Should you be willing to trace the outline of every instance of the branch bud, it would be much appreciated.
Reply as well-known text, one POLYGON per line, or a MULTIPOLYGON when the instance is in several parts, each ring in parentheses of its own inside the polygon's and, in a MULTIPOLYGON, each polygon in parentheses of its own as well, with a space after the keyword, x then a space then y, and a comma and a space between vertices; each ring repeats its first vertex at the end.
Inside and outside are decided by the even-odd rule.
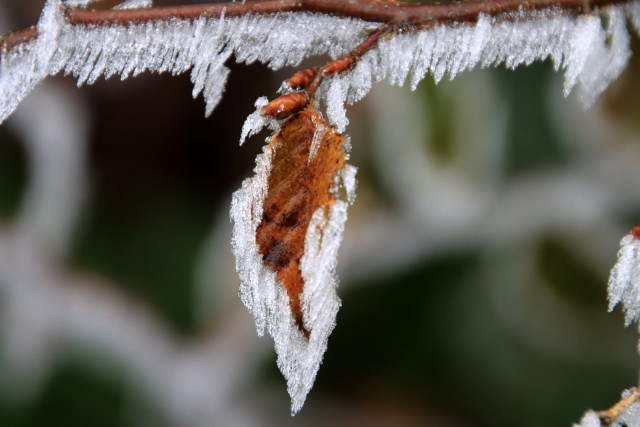
POLYGON ((311 83, 317 74, 317 70, 314 68, 310 68, 308 69, 302 70, 296 73, 290 78, 284 82, 292 89, 299 90, 306 89, 311 83))
POLYGON ((280 119, 284 119, 290 115, 299 111, 306 107, 309 102, 309 99, 307 94, 303 92, 297 92, 281 96, 273 100, 260 109, 260 113, 264 116, 280 119))

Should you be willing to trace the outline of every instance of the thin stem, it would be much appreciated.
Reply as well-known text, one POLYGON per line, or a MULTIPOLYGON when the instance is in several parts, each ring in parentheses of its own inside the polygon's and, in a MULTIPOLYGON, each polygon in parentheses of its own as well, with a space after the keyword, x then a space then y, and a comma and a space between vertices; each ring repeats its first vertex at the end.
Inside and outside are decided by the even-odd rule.
POLYGON ((371 33, 366 39, 350 52, 342 57, 330 62, 319 69, 314 79, 306 90, 307 95, 309 99, 313 98, 317 89, 325 77, 328 77, 342 72, 353 67, 360 57, 377 45, 377 43, 381 36, 392 30, 392 25, 383 25, 371 33))
MULTIPOLYGON (((238 3, 231 2, 210 4, 167 7, 156 7, 140 9, 106 10, 93 10, 70 8, 65 12, 68 23, 72 25, 99 25, 132 24, 171 19, 195 19, 199 17, 240 16, 252 14, 269 14, 288 11, 320 12, 337 16, 357 18, 368 21, 401 25, 431 25, 439 23, 476 23, 481 13, 495 17, 506 16, 519 9, 528 11, 555 8, 574 14, 584 13, 596 8, 614 4, 626 3, 632 0, 486 0, 482 1, 412 4, 371 0, 255 0, 238 3)), ((0 54, 10 51, 19 45, 37 37, 37 29, 33 28, 7 34, 0 38, 0 54)))
POLYGON ((343 72, 352 68, 362 56, 376 45, 381 36, 392 30, 393 25, 389 24, 384 24, 375 30, 361 43, 345 55, 320 67, 303 70, 297 73, 285 82, 291 89, 302 89, 302 91, 293 92, 281 96, 273 100, 260 109, 260 113, 265 116, 280 119, 285 118, 309 106, 314 106, 313 102, 316 91, 324 79, 343 72))
POLYGON ((618 417, 628 410, 630 406, 634 404, 640 400, 640 388, 636 388, 629 390, 628 396, 624 398, 610 408, 606 410, 600 411, 597 414, 603 427, 607 427, 612 425, 618 417))

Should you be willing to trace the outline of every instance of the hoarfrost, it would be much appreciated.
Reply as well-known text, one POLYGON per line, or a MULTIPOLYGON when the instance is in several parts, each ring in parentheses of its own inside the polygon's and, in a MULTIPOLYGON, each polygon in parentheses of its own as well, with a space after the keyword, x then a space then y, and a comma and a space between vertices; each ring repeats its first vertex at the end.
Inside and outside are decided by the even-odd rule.
POLYGON ((230 216, 233 223, 232 246, 241 282, 240 295, 243 302, 254 316, 258 334, 263 336, 265 328, 273 338, 278 359, 277 364, 287 381, 287 387, 292 403, 291 408, 293 415, 300 410, 313 384, 327 346, 327 340, 334 327, 340 301, 336 293, 337 281, 335 274, 338 248, 341 242, 347 214, 347 207, 355 198, 355 167, 347 165, 340 172, 333 187, 337 200, 327 208, 320 208, 314 212, 305 236, 304 254, 300 262, 300 270, 305 283, 301 298, 304 326, 312 332, 307 340, 298 327, 292 314, 287 293, 274 272, 265 266, 256 241, 256 232, 263 217, 263 205, 268 189, 268 179, 275 148, 267 144, 256 160, 255 176, 244 181, 241 188, 233 194, 230 216))
POLYGON ((340 182, 336 189, 344 191, 344 198, 349 204, 353 204, 355 200, 355 190, 357 183, 356 176, 357 168, 353 166, 347 164, 344 169, 341 170, 339 178, 340 182))
POLYGON ((630 233, 621 240, 617 261, 612 270, 609 278, 608 285, 609 311, 611 311, 617 304, 622 303, 625 314, 625 321, 627 325, 634 321, 640 319, 640 260, 638 257, 638 252, 640 248, 640 240, 630 233))
POLYGON ((584 415, 579 424, 574 424, 573 427, 601 427, 600 419, 597 414, 593 411, 589 409, 584 415))
MULTIPOLYGON (((621 414, 616 419, 617 425, 622 426, 640 426, 640 403, 636 401, 636 402, 631 405, 621 414)), ((616 425, 615 423, 611 425, 616 425)))
POLYGON ((563 69, 565 74, 564 92, 566 97, 575 87, 585 107, 592 105, 613 80, 617 78, 625 68, 631 54, 629 47, 630 42, 625 20, 628 15, 636 27, 640 29, 640 2, 636 1, 626 6, 605 8, 597 13, 576 17, 570 16, 558 9, 514 13, 507 20, 481 15, 476 25, 440 25, 430 29, 397 33, 393 38, 380 40, 377 47, 366 53, 353 69, 321 86, 320 96, 326 104, 328 120, 341 131, 348 122, 345 116, 344 103, 353 104, 367 94, 373 82, 388 80, 391 84, 402 85, 409 79, 411 88, 415 90, 419 82, 429 74, 438 82, 446 76, 452 79, 460 73, 478 66, 485 67, 503 64, 509 68, 549 59, 556 70, 563 69))
POLYGON ((344 105, 346 101, 350 82, 345 78, 341 77, 337 77, 330 80, 329 88, 326 94, 326 108, 328 121, 336 127, 339 132, 344 132, 345 129, 349 122, 344 105))
POLYGON ((246 139, 258 133, 266 126, 274 130, 277 128, 277 122, 275 119, 265 116, 260 113, 261 108, 268 104, 268 99, 264 96, 257 99, 255 102, 256 111, 252 113, 246 118, 242 128, 240 140, 240 146, 244 143, 246 139))
POLYGON ((262 153, 256 157, 255 177, 244 180, 241 189, 235 192, 232 197, 230 215, 234 225, 232 241, 232 246, 236 261, 236 268, 239 272, 241 284, 240 291, 241 300, 254 316, 258 335, 262 336, 268 319, 276 319, 278 315, 282 315, 289 310, 279 311, 279 301, 282 297, 276 292, 276 274, 264 267, 255 239, 255 235, 263 214, 263 203, 267 193, 268 181, 273 153, 269 145, 265 145, 262 153))
MULTIPOLYGON (((0 64, 0 94, 3 101, 0 107, 0 123, 10 115, 17 105, 37 83, 46 77, 60 72, 77 77, 78 85, 91 84, 102 76, 106 78, 118 75, 123 79, 148 71, 159 73, 181 74, 190 70, 194 97, 202 94, 206 104, 206 115, 210 114, 221 98, 229 71, 225 63, 233 54, 238 62, 251 63, 257 61, 264 63, 274 69, 297 65, 307 56, 328 53, 334 57, 346 53, 367 29, 373 28, 374 24, 361 21, 318 14, 285 12, 271 15, 253 15, 242 17, 159 21, 148 23, 104 26, 72 25, 65 20, 60 0, 48 0, 38 24, 39 38, 25 43, 3 55, 0 64)), ((140 7, 149 3, 134 1, 125 5, 140 7)))
MULTIPOLYGON (((79 85, 92 83, 102 76, 106 78, 118 75, 123 79, 146 71, 179 74, 190 70, 194 96, 202 95, 206 104, 206 115, 210 114, 221 98, 229 71, 225 64, 233 55, 238 62, 249 63, 259 61, 274 69, 297 65, 307 56, 327 54, 334 58, 345 53, 379 24, 312 13, 288 12, 266 15, 161 21, 137 24, 102 26, 73 25, 65 21, 60 0, 48 0, 38 25, 39 39, 24 44, 3 55, 0 67, 1 123, 12 112, 20 101, 44 77, 63 71, 76 77, 79 85)), ((413 90, 428 73, 438 82, 447 75, 451 78, 468 69, 503 64, 510 68, 540 60, 550 59, 556 68, 565 70, 565 95, 577 87, 578 95, 586 106, 590 106, 625 67, 630 55, 626 16, 640 32, 640 1, 635 0, 625 6, 610 6, 579 17, 570 16, 557 9, 532 12, 516 12, 502 19, 482 15, 475 26, 448 24, 417 31, 403 31, 379 42, 377 47, 365 54, 353 69, 323 83, 319 95, 327 105, 330 122, 342 131, 347 124, 343 103, 353 104, 367 94, 373 82, 385 80, 401 86, 408 79, 413 90)), ((146 7, 152 3, 148 0, 128 0, 119 7, 146 7)), ((66 0, 65 5, 87 6, 91 0, 66 0)))
POLYGON ((325 134, 329 129, 322 123, 316 120, 316 116, 312 116, 312 120, 315 126, 315 128, 312 140, 309 151, 308 162, 311 162, 315 156, 325 134))
POLYGON ((147 8, 152 7, 152 0, 127 0, 122 3, 114 7, 114 9, 134 9, 147 8))
MULTIPOLYGON (((113 9, 127 9, 146 8, 152 6, 152 0, 127 0, 113 7, 113 9)), ((103 0, 64 0, 64 4, 71 7, 86 7, 93 3, 97 3, 103 0)))
POLYGON ((102 0, 65 0, 64 2, 67 6, 74 7, 85 7, 92 3, 95 3, 102 0))

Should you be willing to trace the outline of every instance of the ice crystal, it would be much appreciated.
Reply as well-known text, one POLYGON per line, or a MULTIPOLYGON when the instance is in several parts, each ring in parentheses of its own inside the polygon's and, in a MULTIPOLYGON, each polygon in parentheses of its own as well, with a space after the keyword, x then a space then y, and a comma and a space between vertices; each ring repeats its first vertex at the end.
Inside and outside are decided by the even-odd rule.
POLYGON ((244 143, 246 139, 258 133, 266 126, 267 126, 274 130, 277 126, 277 121, 260 113, 261 108, 268 104, 268 99, 265 97, 261 97, 256 100, 254 106, 256 107, 256 111, 251 114, 246 118, 242 128, 240 139, 240 146, 244 143))
MULTIPOLYGON (((640 402, 636 402, 631 405, 621 414, 616 418, 615 422, 620 426, 625 426, 625 425, 629 427, 634 426, 640 426, 640 402)), ((611 425, 615 425, 615 423, 611 425)))
POLYGON ((114 7, 114 9, 134 9, 147 8, 152 6, 152 0, 127 0, 122 3, 114 7))
MULTIPOLYGON (((152 0, 126 0, 121 3, 113 7, 113 9, 131 9, 151 7, 152 5, 152 0)), ((99 2, 102 0, 63 0, 65 5, 72 7, 86 7, 93 3, 99 2)))
POLYGON ((64 2, 67 6, 76 7, 86 7, 92 3, 94 3, 99 1, 101 0, 64 0, 64 2))
POLYGON ((590 410, 584 414, 579 424, 574 424, 573 427, 601 427, 600 419, 594 411, 590 410))

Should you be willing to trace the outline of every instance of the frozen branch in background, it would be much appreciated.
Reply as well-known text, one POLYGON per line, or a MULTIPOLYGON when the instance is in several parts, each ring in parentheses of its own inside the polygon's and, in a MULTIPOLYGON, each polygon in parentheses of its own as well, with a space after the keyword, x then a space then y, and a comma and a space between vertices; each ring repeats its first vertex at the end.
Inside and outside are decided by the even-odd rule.
POLYGON ((81 353, 80 362, 90 365, 96 361, 96 353, 82 353, 78 349, 97 349, 101 359, 122 377, 138 398, 155 408, 158 418, 172 425, 189 426, 208 426, 213 418, 228 426, 250 426, 259 424, 249 414, 238 409, 236 392, 251 373, 248 369, 264 352, 261 345, 251 338, 252 325, 238 300, 225 300, 229 309, 224 328, 206 331, 197 338, 186 342, 147 304, 122 290, 122 286, 104 279, 70 270, 64 255, 81 211, 86 190, 86 156, 88 123, 85 104, 52 82, 35 90, 8 123, 25 144, 30 177, 22 206, 14 223, 0 226, 0 340, 3 347, 0 386, 3 391, 8 387, 13 395, 28 399, 36 396, 58 362, 70 354, 81 353))
POLYGON ((5 303, 0 314, 0 336, 6 349, 4 362, 8 373, 1 382, 14 381, 12 388, 36 388, 22 391, 27 394, 37 393, 39 383, 45 380, 48 372, 60 357, 74 350, 86 348, 96 349, 101 359, 125 373, 122 377, 139 398, 156 408, 159 417, 172 425, 189 426, 208 426, 213 418, 229 426, 250 426, 259 424, 251 416, 239 410, 235 393, 251 372, 247 369, 262 352, 258 343, 250 338, 250 325, 241 305, 231 303, 231 315, 225 319, 225 327, 219 331, 207 333, 187 343, 144 303, 118 290, 119 286, 100 279, 84 276, 67 271, 58 259, 36 244, 11 230, 0 230, 0 292, 5 303))
POLYGON ((617 304, 621 303, 625 312, 625 321, 627 325, 640 319, 640 259, 639 255, 640 245, 640 226, 635 226, 630 233, 623 238, 620 243, 620 248, 617 261, 611 272, 608 285, 609 301, 609 310, 612 310, 617 304))

